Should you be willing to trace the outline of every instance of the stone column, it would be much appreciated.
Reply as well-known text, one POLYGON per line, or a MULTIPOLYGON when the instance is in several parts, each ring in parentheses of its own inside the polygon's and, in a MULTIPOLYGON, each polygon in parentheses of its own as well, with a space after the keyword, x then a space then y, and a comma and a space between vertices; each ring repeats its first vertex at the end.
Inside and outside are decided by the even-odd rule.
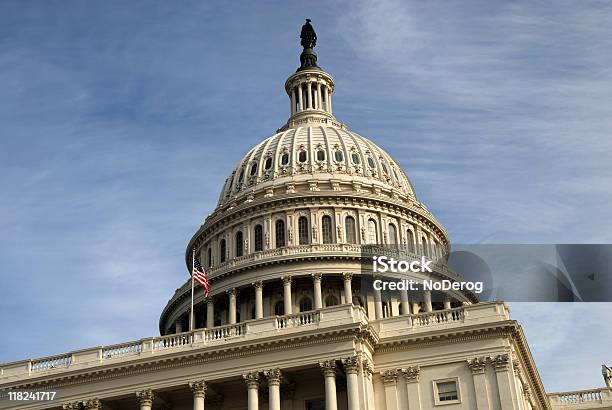
POLYGON ((366 398, 365 408, 369 410, 375 410, 375 401, 373 381, 372 377, 373 371, 372 365, 367 361, 363 360, 363 375, 364 373, 366 388, 365 386, 366 398))
POLYGON ((313 107, 312 95, 312 91, 311 82, 307 82, 307 107, 308 109, 312 109, 313 107))
POLYGON ((324 375, 325 381, 325 410, 337 410, 336 383, 336 369, 335 360, 330 360, 319 363, 324 375))
POLYGON ((291 314, 292 314, 292 307, 291 284, 291 277, 282 277, 283 284, 284 290, 284 307, 285 313, 286 315, 291 314))
POLYGON ((444 309, 451 309, 451 304, 450 297, 446 295, 445 296, 443 301, 444 305, 444 309))
POLYGON ((248 393, 248 410, 258 410, 258 399, 259 377, 259 372, 251 372, 243 375, 247 387, 248 393))
POLYGON ((407 315, 405 314, 410 314, 410 304, 409 300, 408 291, 405 289, 400 291, 401 306, 402 310, 402 314, 407 315))
POLYGON ((271 369, 264 372, 267 379, 269 391, 269 410, 281 410, 280 391, 280 386, 282 375, 281 371, 277 368, 278 369, 271 369))
POLYGON ((424 300, 425 312, 432 312, 433 309, 432 306, 431 291, 427 290, 424 290, 424 300))
POLYGON ((151 410, 153 399, 154 401, 154 394, 152 390, 150 389, 146 389, 135 393, 139 403, 140 409, 141 410, 151 410))
POLYGON ((495 370, 501 406, 501 410, 517 410, 518 406, 515 395, 513 393, 514 376, 511 372, 511 367, 510 356, 507 354, 501 354, 490 358, 491 362, 495 370))
POLYGON ((382 298, 381 291, 376 289, 373 290, 374 295, 375 313, 375 319, 382 319, 383 317, 382 298))
POLYGON ((316 273, 312 274, 314 289, 314 308, 316 309, 320 309, 323 307, 322 304, 322 289, 321 291, 322 274, 320 273, 316 273))
POLYGON ((299 84, 298 89, 298 104, 299 106, 298 111, 302 111, 304 110, 303 101, 303 97, 302 84, 299 84))
POLYGON ((255 319, 259 319, 263 318, 263 283, 260 281, 253 283, 253 284, 255 292, 255 319))
POLYGON ((180 318, 176 320, 175 325, 175 333, 181 333, 183 332, 182 325, 182 321, 180 318))
POLYGON ((295 87, 293 87, 291 91, 291 98, 290 96, 291 102, 291 115, 293 115, 295 113, 296 109, 296 98, 295 87))
POLYGON ((331 97, 331 90, 327 87, 326 86, 327 90, 327 105, 328 111, 331 115, 332 112, 331 97))
POLYGON ((207 327, 210 328, 214 327, 214 302, 212 296, 209 296, 207 300, 207 327))
POLYGON ((317 107, 319 110, 323 110, 322 102, 321 89, 321 83, 317 83, 317 107))
POLYGON ((99 410, 102 408, 102 404, 100 400, 96 398, 92 399, 91 399, 84 401, 83 402, 83 406, 85 410, 99 410))
POLYGON ((352 305, 352 278, 353 274, 349 272, 347 272, 342 274, 343 279, 344 283, 344 289, 345 303, 351 303, 352 305))
POLYGON ((408 404, 410 410, 421 410, 421 405, 419 385, 420 366, 413 366, 405 369, 401 369, 402 374, 406 383, 408 398, 408 404))
POLYGON ((233 288, 227 291, 227 292, 229 296, 229 324, 235 324, 236 322, 236 290, 237 289, 233 288))
POLYGON ((480 358, 468 359, 467 362, 472 372, 476 398, 476 410, 489 410, 490 406, 487 389, 485 372, 487 360, 485 356, 480 358))
POLYGON ((385 395, 386 409, 389 410, 399 410, 398 404, 397 389, 397 380, 398 372, 395 370, 387 370, 380 373, 383 379, 385 395))
POLYGON ((359 401, 359 381, 358 377, 359 365, 359 360, 357 356, 353 356, 342 360, 345 368, 347 380, 347 390, 348 406, 348 410, 360 410, 359 401))
POLYGON ((193 410, 204 410, 205 406, 205 396, 207 388, 206 383, 204 380, 189 382, 189 387, 193 394, 193 410))

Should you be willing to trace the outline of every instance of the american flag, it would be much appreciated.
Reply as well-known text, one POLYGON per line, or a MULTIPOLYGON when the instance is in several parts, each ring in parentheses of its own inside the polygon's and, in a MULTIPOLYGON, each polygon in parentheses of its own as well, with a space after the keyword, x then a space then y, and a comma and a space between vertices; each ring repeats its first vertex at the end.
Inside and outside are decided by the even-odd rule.
POLYGON ((209 297, 208 296, 210 290, 210 286, 207 273, 203 269, 199 260, 194 258, 193 267, 193 272, 192 270, 193 277, 201 286, 204 291, 205 297, 209 297))

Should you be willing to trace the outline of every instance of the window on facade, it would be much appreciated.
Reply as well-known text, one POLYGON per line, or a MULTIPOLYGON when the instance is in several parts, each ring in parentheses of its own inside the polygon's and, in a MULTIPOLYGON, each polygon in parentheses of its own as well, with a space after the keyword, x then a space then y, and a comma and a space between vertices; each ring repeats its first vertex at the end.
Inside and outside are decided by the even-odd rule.
POLYGON ((208 267, 212 267, 212 249, 210 246, 207 250, 207 263, 208 267))
POLYGON ((370 244, 377 244, 378 242, 377 231, 377 227, 376 223, 373 219, 369 219, 367 224, 368 228, 367 234, 367 243, 370 244))
POLYGON ((300 312, 304 312, 312 310, 312 300, 308 297, 303 297, 300 301, 300 312))
POLYGON ((383 161, 381 164, 383 172, 387 174, 388 174, 388 169, 385 163, 383 161))
POLYGON ((415 250, 415 244, 414 235, 410 229, 408 229, 406 233, 407 239, 407 243, 408 249, 410 252, 414 252, 415 250))
POLYGON ((326 158, 325 151, 323 150, 318 150, 316 156, 317 154, 317 161, 325 161, 325 156, 326 158))
POLYGON ((375 164, 373 159, 372 157, 368 157, 367 160, 368 166, 371 168, 375 168, 375 164))
POLYGON ((389 244, 397 244, 397 230, 394 224, 389 224, 388 230, 389 240, 389 244))
POLYGON ((262 225, 259 225, 259 224, 255 226, 254 231, 254 237, 255 251, 262 251, 263 249, 263 229, 262 225))
POLYGON ((429 250, 428 243, 426 237, 422 236, 421 240, 422 244, 422 249, 423 255, 428 256, 429 256, 429 250))
POLYGON ((309 243, 309 234, 308 219, 304 216, 303 216, 298 219, 298 229, 299 243, 300 245, 304 245, 309 243))
POLYGON ((250 175, 252 176, 256 175, 257 171, 257 163, 253 163, 250 170, 250 175))
POLYGON ((265 162, 264 166, 265 170, 270 170, 272 168, 272 164, 273 162, 271 157, 268 157, 265 161, 265 162))
POLYGON ((235 236, 236 256, 237 257, 243 256, 243 248, 244 244, 243 239, 243 235, 242 231, 238 231, 235 236))
POLYGON ((339 304, 338 298, 337 297, 333 295, 330 295, 326 297, 325 301, 325 305, 326 307, 335 306, 339 304))
POLYGON ((326 244, 332 243, 332 220, 330 216, 326 215, 322 217, 322 233, 323 243, 326 244))
POLYGON ((342 162, 343 160, 343 155, 342 151, 338 150, 336 150, 334 156, 336 161, 338 162, 342 162))
POLYGON ((221 263, 225 262, 226 258, 226 243, 225 239, 222 239, 220 242, 220 252, 219 250, 220 256, 220 261, 221 263))
POLYGON ((299 152, 298 157, 298 161, 302 163, 307 161, 307 152, 304 150, 303 150, 299 152))
POLYGON ((285 245, 285 225, 284 220, 280 219, 278 219, 275 224, 275 244, 276 248, 284 247, 285 245))
POLYGON ((440 403, 452 401, 457 401, 459 398, 457 386, 457 381, 445 381, 443 382, 436 382, 437 398, 440 403))
POLYGON ((357 153, 353 153, 351 156, 351 157, 353 164, 358 165, 360 164, 360 158, 358 154, 357 153))
POLYGON ((242 182, 244 178, 244 169, 241 169, 238 180, 239 185, 241 182, 242 184, 242 182))
POLYGON ((287 165, 289 162, 289 153, 283 153, 283 155, 281 157, 281 165, 287 165))
POLYGON ((284 315, 284 303, 283 301, 279 301, 275 303, 274 309, 275 315, 280 316, 284 315))
POLYGON ((350 244, 355 244, 356 242, 356 229, 355 220, 352 216, 347 216, 345 220, 345 234, 346 242, 350 244))

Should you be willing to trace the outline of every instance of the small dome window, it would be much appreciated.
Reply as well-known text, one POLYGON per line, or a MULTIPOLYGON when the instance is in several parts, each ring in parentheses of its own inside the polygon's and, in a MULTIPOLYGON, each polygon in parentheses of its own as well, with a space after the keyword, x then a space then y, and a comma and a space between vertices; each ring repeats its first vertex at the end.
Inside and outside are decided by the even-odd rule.
POLYGON ((394 175, 397 181, 398 179, 398 182, 400 178, 399 178, 397 173, 395 169, 393 168, 392 170, 394 175))
POLYGON ((368 164, 370 168, 375 168, 375 164, 373 159, 372 157, 368 157, 367 160, 368 164))
POLYGON ((341 150, 336 150, 334 155, 337 162, 342 162, 343 160, 343 154, 341 150))
POLYGON ((360 164, 360 158, 358 154, 357 153, 353 153, 351 156, 351 157, 353 164, 358 165, 360 164))
POLYGON ((381 164, 383 172, 386 174, 388 174, 388 169, 385 163, 383 161, 381 164))
POLYGON ((266 170, 270 170, 272 168, 272 164, 273 162, 271 157, 268 157, 265 162, 264 169, 266 170))
POLYGON ((253 163, 255 164, 252 164, 250 171, 250 175, 252 176, 256 175, 257 171, 257 163, 253 163))
POLYGON ((298 157, 298 161, 302 163, 307 161, 307 152, 304 150, 303 150, 299 152, 298 157))
POLYGON ((283 155, 281 157, 281 165, 285 166, 286 165, 289 163, 289 153, 283 153, 283 155))
POLYGON ((242 183, 242 182, 244 178, 244 169, 241 169, 238 180, 238 183, 242 183))
POLYGON ((325 156, 326 158, 325 151, 323 150, 318 150, 317 153, 317 161, 325 161, 325 156))

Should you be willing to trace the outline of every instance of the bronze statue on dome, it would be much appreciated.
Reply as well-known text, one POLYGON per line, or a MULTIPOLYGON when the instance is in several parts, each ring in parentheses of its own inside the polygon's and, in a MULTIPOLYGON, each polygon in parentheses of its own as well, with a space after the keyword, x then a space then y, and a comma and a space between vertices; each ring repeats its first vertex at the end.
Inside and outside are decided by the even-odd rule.
POLYGON ((305 23, 302 27, 300 36, 301 44, 304 49, 300 56, 300 60, 301 64, 297 71, 300 71, 306 69, 320 69, 317 65, 317 56, 313 49, 316 45, 317 36, 310 19, 306 19, 305 23))

